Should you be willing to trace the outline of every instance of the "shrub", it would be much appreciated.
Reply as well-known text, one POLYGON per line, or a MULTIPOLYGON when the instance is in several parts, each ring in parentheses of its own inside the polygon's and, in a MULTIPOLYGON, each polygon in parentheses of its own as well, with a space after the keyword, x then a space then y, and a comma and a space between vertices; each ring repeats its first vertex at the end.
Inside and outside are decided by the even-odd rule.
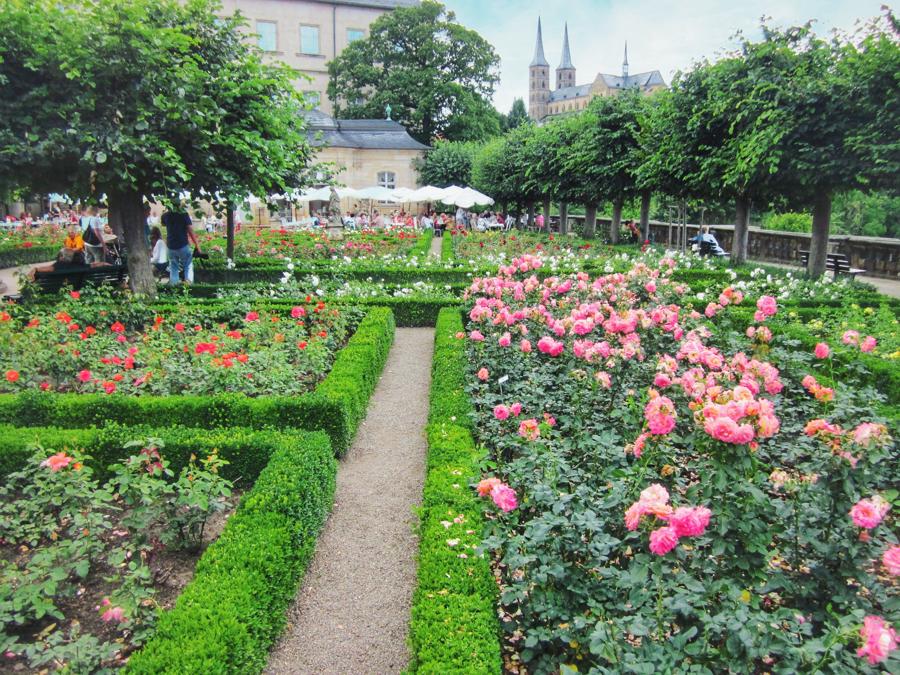
POLYGON ((410 630, 413 659, 410 670, 419 673, 500 673, 502 669, 496 612, 497 588, 487 559, 478 546, 484 522, 481 508, 469 486, 479 478, 482 453, 476 448, 470 429, 471 406, 463 389, 466 360, 465 343, 454 336, 463 329, 460 311, 451 308, 442 310, 437 321, 432 377, 431 404, 427 433, 428 441, 427 475, 423 496, 417 588, 414 594, 410 630))
POLYGON ((276 451, 218 540, 209 548, 198 563, 194 579, 181 594, 174 609, 162 615, 153 638, 128 662, 127 673, 222 673, 259 672, 266 663, 268 651, 283 627, 286 609, 294 597, 313 554, 316 538, 331 508, 335 486, 336 464, 326 435, 319 433, 298 435, 276 451))

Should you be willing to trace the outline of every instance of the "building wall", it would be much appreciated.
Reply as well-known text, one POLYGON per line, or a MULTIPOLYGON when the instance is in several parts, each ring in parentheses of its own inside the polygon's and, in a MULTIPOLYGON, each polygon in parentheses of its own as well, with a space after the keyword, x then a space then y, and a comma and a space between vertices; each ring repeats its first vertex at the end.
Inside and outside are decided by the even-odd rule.
POLYGON ((423 151, 409 150, 366 150, 346 148, 328 147, 318 151, 315 161, 332 163, 344 170, 337 175, 338 182, 357 189, 377 185, 378 172, 394 172, 396 180, 395 187, 417 188, 418 184, 418 174, 415 168, 415 160, 424 155, 423 151))
POLYGON ((273 22, 276 26, 276 50, 267 54, 270 58, 283 62, 310 77, 311 81, 299 77, 295 82, 297 89, 303 92, 317 92, 320 100, 319 108, 327 114, 332 114, 332 107, 327 97, 328 76, 327 63, 335 58, 350 43, 348 30, 360 30, 367 38, 371 23, 387 10, 382 9, 337 5, 307 0, 222 0, 223 14, 229 15, 239 10, 248 22, 248 32, 257 33, 257 21, 273 22), (319 27, 319 55, 306 55, 301 53, 300 25, 319 27))

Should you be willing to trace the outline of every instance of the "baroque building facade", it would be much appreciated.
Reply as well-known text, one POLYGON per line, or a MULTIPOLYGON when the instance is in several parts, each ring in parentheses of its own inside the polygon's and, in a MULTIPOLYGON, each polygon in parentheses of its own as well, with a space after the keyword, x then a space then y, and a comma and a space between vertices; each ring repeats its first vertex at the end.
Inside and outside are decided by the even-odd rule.
POLYGON ((335 58, 353 41, 367 37, 372 23, 383 14, 398 8, 417 5, 419 0, 222 0, 222 13, 229 15, 239 10, 247 20, 249 32, 256 34, 257 44, 269 58, 285 63, 307 77, 295 79, 295 87, 315 103, 318 108, 327 114, 331 114, 332 106, 327 97, 328 75, 327 63, 335 58))
POLYGON ((629 74, 627 43, 626 43, 621 75, 598 73, 592 83, 576 85, 576 70, 571 57, 567 25, 565 27, 561 61, 555 72, 555 88, 551 88, 550 66, 544 54, 541 21, 539 17, 534 57, 529 67, 529 117, 539 122, 549 117, 583 110, 594 97, 615 95, 627 90, 637 90, 644 94, 649 94, 667 87, 660 72, 656 70, 634 74, 629 74))

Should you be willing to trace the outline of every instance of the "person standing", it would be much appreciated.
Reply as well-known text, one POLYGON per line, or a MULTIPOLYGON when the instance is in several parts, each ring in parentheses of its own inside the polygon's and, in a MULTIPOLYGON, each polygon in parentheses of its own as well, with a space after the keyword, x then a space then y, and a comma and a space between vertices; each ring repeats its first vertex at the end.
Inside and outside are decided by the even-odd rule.
POLYGON ((193 255, 189 242, 193 244, 199 254, 200 247, 192 226, 192 222, 189 214, 185 212, 167 211, 162 217, 161 222, 167 228, 166 240, 169 256, 170 285, 177 285, 182 275, 185 283, 193 283, 193 255))
POLYGON ((85 260, 87 264, 105 262, 105 245, 103 225, 97 214, 95 207, 85 207, 80 218, 80 225, 84 247, 85 260))

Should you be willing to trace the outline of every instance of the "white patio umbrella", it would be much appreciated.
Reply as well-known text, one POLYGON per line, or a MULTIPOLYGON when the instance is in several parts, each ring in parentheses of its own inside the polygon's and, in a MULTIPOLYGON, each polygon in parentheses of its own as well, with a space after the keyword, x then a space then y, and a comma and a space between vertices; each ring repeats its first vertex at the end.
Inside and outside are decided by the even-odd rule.
POLYGON ((445 189, 444 194, 440 201, 444 203, 461 207, 467 209, 477 205, 492 205, 495 201, 488 196, 473 189, 468 187, 451 186, 445 189))
POLYGON ((355 191, 355 196, 360 199, 364 199, 381 202, 398 203, 404 199, 394 193, 396 192, 383 186, 372 186, 355 191))
POLYGON ((441 201, 446 189, 428 185, 416 190, 409 196, 409 200, 415 202, 436 202, 441 201))

